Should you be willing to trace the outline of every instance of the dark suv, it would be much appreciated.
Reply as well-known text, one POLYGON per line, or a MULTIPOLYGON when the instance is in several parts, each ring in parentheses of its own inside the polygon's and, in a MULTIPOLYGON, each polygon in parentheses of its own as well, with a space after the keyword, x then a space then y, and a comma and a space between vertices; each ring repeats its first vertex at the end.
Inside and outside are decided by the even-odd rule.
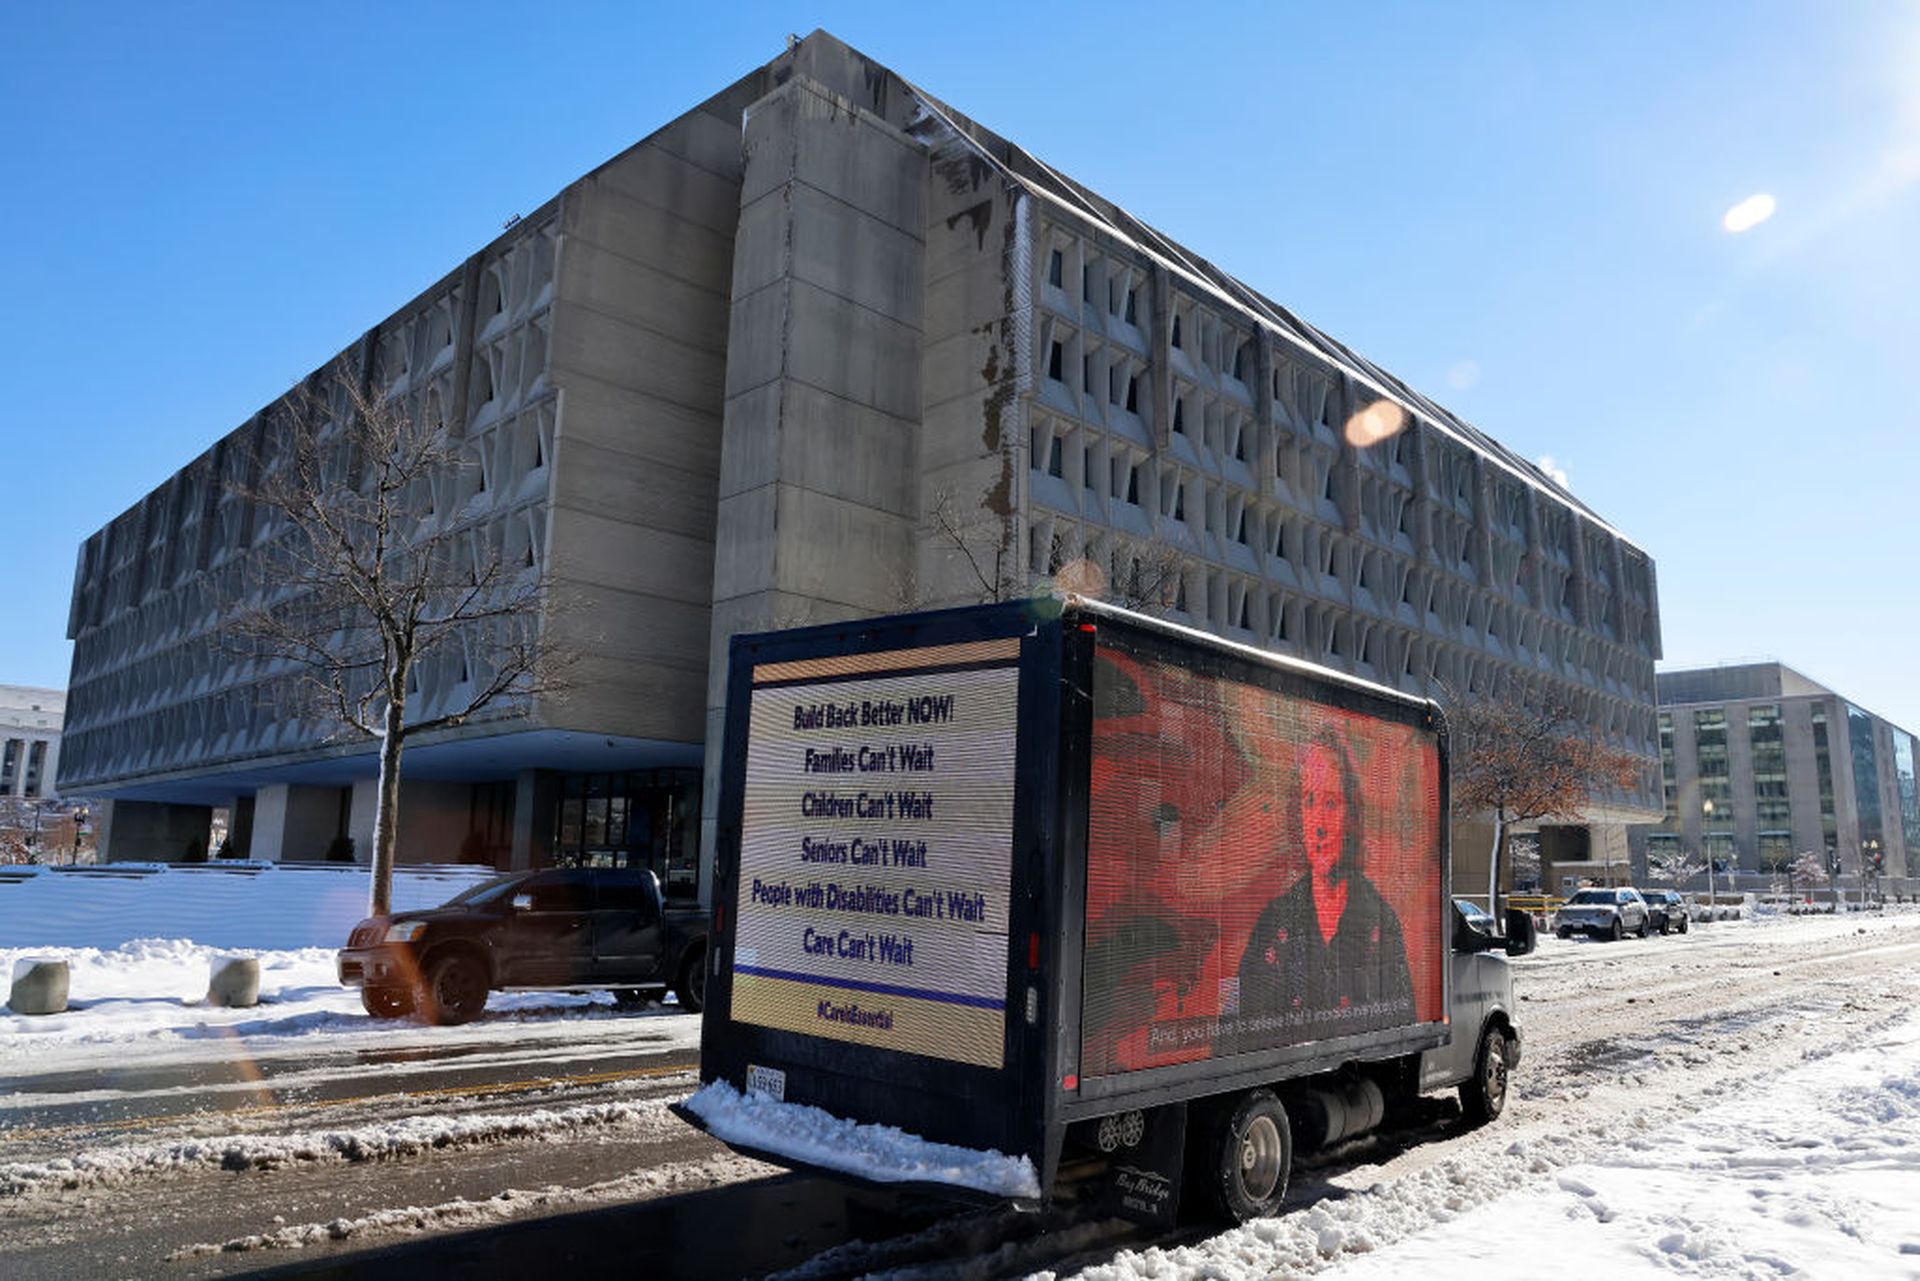
POLYGON ((1686 933, 1689 927, 1689 911, 1684 897, 1674 889, 1657 889, 1641 891, 1649 907, 1652 927, 1663 935, 1671 932, 1686 933))
POLYGON ((621 1005, 639 1004, 673 987, 684 1010, 699 1011, 704 993, 707 916, 697 905, 667 905, 651 872, 626 869, 550 869, 507 874, 469 888, 440 907, 365 919, 356 925, 337 959, 341 983, 361 987, 364 1007, 378 1018, 417 1013, 429 1023, 461 1024, 479 1015, 491 990, 518 989, 578 990, 610 989, 621 1005))

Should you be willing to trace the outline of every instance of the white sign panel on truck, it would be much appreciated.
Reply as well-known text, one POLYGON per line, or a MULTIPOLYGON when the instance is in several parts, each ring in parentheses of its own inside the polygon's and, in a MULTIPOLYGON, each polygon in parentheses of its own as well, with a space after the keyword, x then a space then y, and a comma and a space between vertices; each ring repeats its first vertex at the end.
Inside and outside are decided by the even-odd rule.
POLYGON ((1017 642, 1009 640, 756 667, 750 714, 739 871, 732 1016, 736 1021, 991 1067, 1004 1058, 1008 903, 1012 847, 1017 696, 1017 642))

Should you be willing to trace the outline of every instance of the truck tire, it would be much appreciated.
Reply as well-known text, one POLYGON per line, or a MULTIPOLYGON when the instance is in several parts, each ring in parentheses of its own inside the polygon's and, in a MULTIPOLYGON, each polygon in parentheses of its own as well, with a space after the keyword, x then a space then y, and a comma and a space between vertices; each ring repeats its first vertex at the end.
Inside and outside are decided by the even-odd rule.
POLYGON ((691 948, 683 964, 675 986, 676 997, 684 1010, 691 1013, 699 1013, 704 1007, 704 992, 706 977, 706 961, 707 949, 703 942, 691 948))
POLYGON ((427 966, 415 997, 415 1007, 426 1022, 439 1025, 457 1025, 469 1022, 483 1011, 488 995, 487 976, 477 959, 458 953, 439 956, 427 966))
POLYGON ((1463 1111, 1470 1124, 1478 1126, 1494 1120, 1503 1110, 1508 1088, 1508 1058, 1506 1037, 1498 1027, 1489 1024, 1484 1028, 1474 1060, 1473 1075, 1459 1086, 1459 1095, 1463 1111))
POLYGON ((1292 1152, 1291 1132, 1285 1109, 1270 1090, 1256 1089, 1239 1096, 1232 1107, 1217 1111, 1210 1125, 1204 1125, 1190 1154, 1188 1177, 1197 1180, 1207 1209, 1212 1216, 1234 1224, 1272 1215, 1279 1209, 1287 1188, 1292 1152))
POLYGON ((411 995, 406 989, 366 986, 361 993, 363 1006, 369 1015, 381 1019, 391 1019, 404 1017, 412 1012, 413 1004, 411 995))

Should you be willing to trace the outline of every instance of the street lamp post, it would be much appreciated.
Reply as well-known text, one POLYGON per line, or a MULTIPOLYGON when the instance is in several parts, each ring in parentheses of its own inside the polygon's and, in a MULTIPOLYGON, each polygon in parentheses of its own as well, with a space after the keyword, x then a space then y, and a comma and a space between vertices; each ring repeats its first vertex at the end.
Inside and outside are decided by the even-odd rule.
POLYGON ((1712 821, 1714 806, 1712 799, 1708 798, 1702 801, 1703 820, 1702 841, 1702 852, 1706 867, 1709 894, 1708 919, 1712 919, 1717 905, 1716 900, 1714 859, 1708 834, 1704 825, 1712 821))

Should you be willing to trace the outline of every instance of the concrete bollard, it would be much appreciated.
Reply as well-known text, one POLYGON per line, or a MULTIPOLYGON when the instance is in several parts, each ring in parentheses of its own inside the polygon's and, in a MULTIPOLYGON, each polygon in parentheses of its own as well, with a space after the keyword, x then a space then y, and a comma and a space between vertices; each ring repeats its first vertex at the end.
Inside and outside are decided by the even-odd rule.
POLYGON ((258 958, 237 956, 220 956, 212 959, 210 966, 210 979, 207 999, 208 1005, 236 1008, 252 1007, 258 1003, 260 983, 260 969, 258 958))
POLYGON ((69 967, 67 961, 45 957, 25 957, 15 961, 8 1005, 15 1014, 34 1015, 61 1013, 68 1009, 69 967))

